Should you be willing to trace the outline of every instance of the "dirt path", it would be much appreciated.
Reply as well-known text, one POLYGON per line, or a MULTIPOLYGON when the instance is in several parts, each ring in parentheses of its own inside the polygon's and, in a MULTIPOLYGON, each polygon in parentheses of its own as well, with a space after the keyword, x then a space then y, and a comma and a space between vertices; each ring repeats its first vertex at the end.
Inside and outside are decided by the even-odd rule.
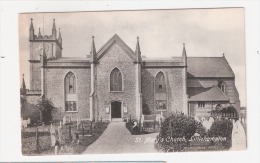
POLYGON ((149 134, 141 135, 133 135, 129 132, 125 126, 125 122, 111 122, 108 126, 107 128, 101 136, 82 153, 83 154, 98 153, 102 154, 106 153, 142 153, 151 152, 156 153, 157 151, 154 147, 154 141, 158 133, 149 134), (151 140, 149 141, 147 143, 147 140, 151 140))

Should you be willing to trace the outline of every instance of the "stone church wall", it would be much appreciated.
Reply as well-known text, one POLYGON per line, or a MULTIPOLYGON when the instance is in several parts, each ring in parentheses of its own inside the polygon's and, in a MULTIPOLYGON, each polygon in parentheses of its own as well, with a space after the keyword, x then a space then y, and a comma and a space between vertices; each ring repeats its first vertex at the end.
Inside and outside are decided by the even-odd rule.
POLYGON ((185 106, 183 105, 184 101, 183 94, 184 92, 183 85, 185 82, 183 77, 183 73, 184 69, 182 68, 142 68, 142 88, 143 106, 147 105, 152 114, 160 114, 160 111, 156 111, 155 108, 155 94, 154 85, 156 75, 160 72, 160 71, 164 73, 166 82, 167 94, 167 111, 163 112, 164 116, 168 116, 170 112, 175 111, 183 112, 183 110, 185 106))
POLYGON ((89 110, 90 106, 89 102, 90 88, 90 69, 86 68, 73 68, 69 67, 69 68, 64 67, 62 68, 48 68, 46 72, 46 97, 52 101, 57 108, 61 109, 60 114, 64 115, 64 113, 70 116, 72 116, 72 120, 76 120, 77 117, 87 119, 90 117, 89 114, 89 110), (75 75, 76 79, 76 91, 78 100, 77 104, 78 110, 77 112, 65 112, 65 91, 64 82, 65 76, 70 72, 71 72, 75 75))
POLYGON ((30 63, 30 89, 33 90, 41 90, 41 70, 40 66, 41 68, 40 62, 32 62, 34 63, 30 63))
POLYGON ((136 111, 136 107, 135 109, 136 104, 135 83, 135 65, 131 59, 121 47, 116 44, 114 44, 106 53, 99 61, 99 62, 96 66, 96 76, 97 86, 96 93, 96 104, 98 105, 94 106, 98 109, 97 117, 106 120, 110 120, 111 107, 110 105, 111 101, 118 101, 122 102, 122 106, 127 108, 127 113, 123 113, 123 117, 130 116, 135 117, 136 111), (122 73, 123 87, 123 92, 110 92, 110 73, 114 68, 118 68, 122 73), (106 108, 110 106, 110 113, 106 113, 106 108))

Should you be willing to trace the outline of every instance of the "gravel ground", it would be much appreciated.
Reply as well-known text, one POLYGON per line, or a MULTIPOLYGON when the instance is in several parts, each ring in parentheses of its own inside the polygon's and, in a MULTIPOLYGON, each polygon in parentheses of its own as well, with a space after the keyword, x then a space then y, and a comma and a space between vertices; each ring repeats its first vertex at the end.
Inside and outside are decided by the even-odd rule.
POLYGON ((154 141, 158 133, 147 134, 141 135, 133 135, 129 132, 125 126, 125 122, 111 122, 108 126, 107 128, 101 136, 81 154, 94 154, 101 153, 99 154, 118 153, 144 153, 151 152, 156 153, 157 151, 154 147, 154 141))

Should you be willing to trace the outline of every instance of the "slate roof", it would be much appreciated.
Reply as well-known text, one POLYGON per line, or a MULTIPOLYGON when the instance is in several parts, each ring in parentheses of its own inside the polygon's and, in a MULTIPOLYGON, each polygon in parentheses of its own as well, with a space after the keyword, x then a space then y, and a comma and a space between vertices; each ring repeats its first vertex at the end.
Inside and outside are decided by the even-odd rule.
POLYGON ((213 87, 205 88, 201 87, 197 88, 188 88, 189 101, 230 101, 230 100, 218 87, 214 86, 213 87))
POLYGON ((235 77, 235 75, 227 61, 225 57, 188 57, 187 60, 188 70, 188 77, 218 77, 235 77))

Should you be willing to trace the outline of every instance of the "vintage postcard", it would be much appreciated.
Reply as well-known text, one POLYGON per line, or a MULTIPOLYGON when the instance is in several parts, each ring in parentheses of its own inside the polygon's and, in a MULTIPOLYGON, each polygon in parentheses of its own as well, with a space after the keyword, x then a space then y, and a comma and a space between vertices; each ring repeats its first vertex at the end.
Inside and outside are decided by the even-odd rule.
POLYGON ((245 21, 243 8, 218 8, 214 9, 191 9, 116 11, 48 13, 19 13, 20 82, 21 116, 21 150, 23 155, 58 155, 140 153, 180 152, 219 151, 232 151, 245 150, 247 146, 247 137, 245 51, 245 21))

